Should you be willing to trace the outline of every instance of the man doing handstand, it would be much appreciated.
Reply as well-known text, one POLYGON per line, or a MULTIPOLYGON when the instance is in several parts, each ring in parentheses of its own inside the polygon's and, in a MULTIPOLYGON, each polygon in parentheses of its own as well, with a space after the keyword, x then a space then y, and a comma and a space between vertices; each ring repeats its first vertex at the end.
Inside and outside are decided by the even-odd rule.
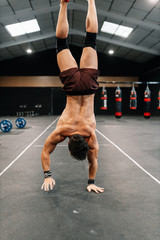
POLYGON ((78 160, 84 160, 87 156, 89 164, 89 176, 87 188, 89 192, 93 190, 97 193, 105 191, 104 189, 99 187, 94 184, 96 174, 98 166, 97 160, 99 147, 95 132, 96 124, 94 112, 94 96, 98 86, 97 79, 99 74, 98 67, 97 53, 95 49, 96 45, 96 37, 98 30, 98 24, 95 0, 88 0, 88 10, 86 20, 86 35, 82 55, 80 61, 80 66, 79 68, 68 47, 67 40, 69 26, 67 18, 67 0, 61 0, 59 13, 56 32, 57 46, 56 45, 57 55, 57 60, 60 71, 60 78, 64 86, 63 89, 67 95, 67 101, 66 106, 57 124, 56 128, 49 136, 46 140, 41 155, 42 165, 44 172, 44 182, 41 188, 47 191, 52 190, 55 184, 55 181, 52 177, 50 169, 50 156, 57 144, 63 141, 68 137, 69 139, 68 147, 71 155, 78 160))

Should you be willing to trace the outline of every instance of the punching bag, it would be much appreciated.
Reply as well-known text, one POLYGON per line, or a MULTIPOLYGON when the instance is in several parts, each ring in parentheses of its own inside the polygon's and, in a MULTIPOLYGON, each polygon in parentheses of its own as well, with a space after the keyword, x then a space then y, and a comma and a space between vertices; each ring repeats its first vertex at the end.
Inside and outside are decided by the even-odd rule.
POLYGON ((137 109, 137 96, 134 86, 133 86, 131 91, 130 98, 130 109, 135 110, 137 109))
POLYGON ((119 86, 116 88, 115 95, 115 116, 116 118, 120 118, 122 115, 122 92, 119 86))
POLYGON ((151 100, 151 93, 148 86, 147 86, 144 93, 144 117, 148 119, 149 117, 150 119, 151 114, 150 110, 151 100))
POLYGON ((103 86, 101 94, 101 110, 107 110, 107 91, 105 87, 103 86))
POLYGON ((158 104, 157 109, 160 110, 160 91, 159 89, 158 96, 158 104))

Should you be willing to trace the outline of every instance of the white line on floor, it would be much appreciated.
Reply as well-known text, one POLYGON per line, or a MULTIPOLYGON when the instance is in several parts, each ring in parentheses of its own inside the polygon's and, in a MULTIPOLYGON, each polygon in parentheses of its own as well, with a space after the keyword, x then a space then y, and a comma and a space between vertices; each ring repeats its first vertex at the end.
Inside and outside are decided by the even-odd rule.
POLYGON ((19 154, 5 169, 0 173, 0 177, 1 176, 15 163, 28 149, 42 136, 53 124, 57 121, 59 117, 57 117, 43 132, 35 139, 19 154))
POLYGON ((160 184, 160 181, 152 175, 140 165, 133 159, 127 154, 119 147, 109 139, 103 134, 98 130, 96 129, 97 132, 108 141, 113 145, 122 153, 128 158, 138 167, 149 176, 155 181, 159 184, 160 184))

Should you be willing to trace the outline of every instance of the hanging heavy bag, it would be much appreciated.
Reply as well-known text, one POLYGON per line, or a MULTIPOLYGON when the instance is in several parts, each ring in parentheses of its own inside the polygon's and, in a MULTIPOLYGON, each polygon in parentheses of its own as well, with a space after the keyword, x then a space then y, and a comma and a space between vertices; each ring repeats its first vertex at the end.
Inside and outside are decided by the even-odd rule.
POLYGON ((101 94, 101 110, 107 110, 107 91, 105 87, 103 86, 101 94))
POLYGON ((122 115, 122 92, 119 86, 116 88, 115 95, 115 116, 116 118, 120 118, 122 115))
POLYGON ((144 93, 144 117, 147 119, 151 117, 151 113, 150 109, 151 105, 151 91, 150 91, 148 86, 147 86, 144 93))
POLYGON ((158 101, 158 104, 157 109, 160 110, 160 89, 158 93, 158 99, 157 97, 158 101))
POLYGON ((130 98, 130 109, 132 110, 136 110, 137 108, 137 95, 134 87, 133 86, 131 91, 130 98))

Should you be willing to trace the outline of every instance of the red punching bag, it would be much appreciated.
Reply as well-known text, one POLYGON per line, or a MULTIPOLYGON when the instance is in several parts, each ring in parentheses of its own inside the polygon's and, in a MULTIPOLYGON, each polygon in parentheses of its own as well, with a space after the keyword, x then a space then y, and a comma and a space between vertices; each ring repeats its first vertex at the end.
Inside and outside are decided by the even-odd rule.
POLYGON ((159 89, 158 96, 158 104, 157 109, 160 110, 160 91, 159 89))
POLYGON ((130 98, 130 109, 135 110, 137 109, 137 96, 134 86, 133 86, 131 91, 130 98))
POLYGON ((101 94, 101 110, 107 110, 107 91, 105 87, 103 86, 101 94))
POLYGON ((151 93, 148 86, 147 86, 144 93, 144 117, 148 119, 149 117, 150 119, 151 114, 150 109, 151 105, 150 107, 151 103, 151 93))
POLYGON ((120 118, 122 115, 122 92, 119 86, 116 88, 115 95, 115 116, 116 118, 120 118))

